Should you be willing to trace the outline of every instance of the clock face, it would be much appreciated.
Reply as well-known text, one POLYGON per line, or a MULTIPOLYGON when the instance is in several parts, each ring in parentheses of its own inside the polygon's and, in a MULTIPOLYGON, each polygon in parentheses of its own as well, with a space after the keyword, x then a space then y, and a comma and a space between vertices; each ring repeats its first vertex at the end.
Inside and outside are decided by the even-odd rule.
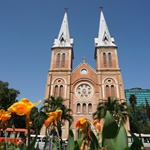
POLYGON ((81 72, 83 74, 87 74, 87 70, 86 69, 82 69, 81 72))
POLYGON ((76 93, 79 98, 85 99, 91 97, 91 96, 93 92, 91 91, 93 91, 91 86, 87 84, 83 84, 79 85, 76 89, 76 93))

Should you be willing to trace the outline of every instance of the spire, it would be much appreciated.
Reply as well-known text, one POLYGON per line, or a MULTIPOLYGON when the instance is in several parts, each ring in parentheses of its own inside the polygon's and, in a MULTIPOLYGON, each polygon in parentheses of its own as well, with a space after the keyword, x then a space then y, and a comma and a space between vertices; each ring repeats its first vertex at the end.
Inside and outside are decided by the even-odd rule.
POLYGON ((73 39, 71 37, 70 39, 69 28, 68 21, 67 12, 65 8, 65 12, 61 27, 58 35, 58 38, 54 40, 54 44, 53 47, 72 47, 73 43, 73 39))
POLYGON ((107 25, 103 14, 102 8, 101 7, 100 16, 100 20, 99 29, 98 38, 95 38, 95 46, 116 46, 114 43, 114 38, 111 38, 107 25))

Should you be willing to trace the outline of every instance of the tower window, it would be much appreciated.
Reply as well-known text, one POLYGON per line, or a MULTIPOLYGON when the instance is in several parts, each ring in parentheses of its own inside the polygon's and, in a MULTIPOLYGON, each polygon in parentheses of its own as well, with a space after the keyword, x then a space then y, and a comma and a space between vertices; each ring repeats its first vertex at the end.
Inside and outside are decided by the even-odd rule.
POLYGON ((103 59, 104 67, 108 66, 107 65, 106 58, 106 53, 103 53, 103 59))
POLYGON ((60 67, 60 53, 57 54, 56 66, 57 68, 60 67))
POLYGON ((58 97, 58 86, 56 85, 54 89, 54 96, 55 98, 58 97))
POLYGON ((77 105, 77 113, 80 113, 81 109, 80 111, 81 107, 79 102, 77 105))
POLYGON ((62 97, 63 93, 63 86, 61 84, 60 89, 60 91, 59 96, 62 97))
POLYGON ((62 56, 62 67, 65 67, 65 53, 63 53, 62 56))
POLYGON ((114 97, 115 96, 114 85, 111 85, 111 96, 114 97))
POLYGON ((106 97, 107 99, 110 95, 109 94, 109 87, 110 86, 106 85, 106 97))
POLYGON ((85 103, 83 104, 82 113, 86 113, 86 104, 85 103))
POLYGON ((111 53, 108 53, 109 66, 110 67, 112 67, 112 58, 111 53))

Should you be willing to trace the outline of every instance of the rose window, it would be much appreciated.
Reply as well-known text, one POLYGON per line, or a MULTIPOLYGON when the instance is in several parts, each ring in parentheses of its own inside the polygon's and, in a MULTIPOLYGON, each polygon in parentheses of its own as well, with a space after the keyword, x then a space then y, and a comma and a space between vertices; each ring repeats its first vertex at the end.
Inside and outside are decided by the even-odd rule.
POLYGON ((90 85, 86 84, 82 84, 78 86, 76 90, 76 92, 79 98, 89 98, 92 94, 92 89, 90 85))

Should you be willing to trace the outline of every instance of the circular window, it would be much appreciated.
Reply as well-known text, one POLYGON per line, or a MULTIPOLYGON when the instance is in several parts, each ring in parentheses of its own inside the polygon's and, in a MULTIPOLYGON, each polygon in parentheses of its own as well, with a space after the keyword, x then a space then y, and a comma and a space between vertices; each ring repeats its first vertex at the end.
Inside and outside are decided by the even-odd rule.
POLYGON ((92 89, 90 85, 86 84, 83 84, 79 85, 76 89, 76 93, 79 98, 87 98, 91 97, 92 93, 92 89))
POLYGON ((61 83, 61 80, 59 78, 58 83, 61 83))
POLYGON ((111 81, 112 80, 108 79, 108 82, 111 83, 111 81))

